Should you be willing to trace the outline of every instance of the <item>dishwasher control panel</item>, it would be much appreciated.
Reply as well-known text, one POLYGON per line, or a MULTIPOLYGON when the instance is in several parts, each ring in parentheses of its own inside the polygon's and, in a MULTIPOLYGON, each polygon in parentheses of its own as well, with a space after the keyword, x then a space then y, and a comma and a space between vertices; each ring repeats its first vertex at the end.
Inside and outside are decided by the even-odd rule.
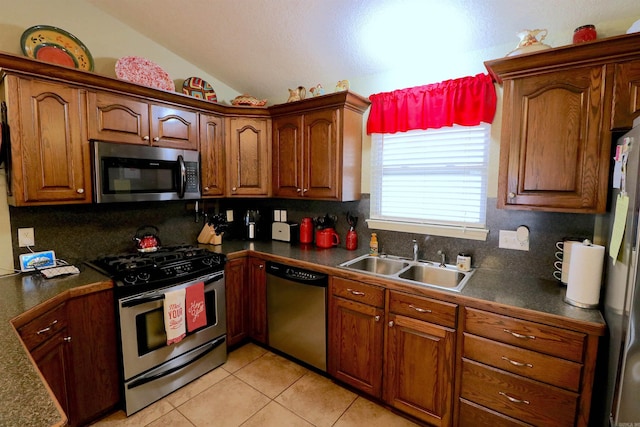
POLYGON ((316 272, 296 267, 293 267, 282 264, 271 262, 267 262, 267 273, 281 278, 288 279, 293 281, 326 286, 328 279, 326 274, 316 272))

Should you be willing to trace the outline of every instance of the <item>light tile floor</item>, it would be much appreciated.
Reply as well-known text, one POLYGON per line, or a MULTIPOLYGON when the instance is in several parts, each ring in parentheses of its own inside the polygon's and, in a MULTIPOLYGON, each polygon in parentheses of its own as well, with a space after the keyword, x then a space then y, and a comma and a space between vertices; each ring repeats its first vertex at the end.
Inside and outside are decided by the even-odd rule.
POLYGON ((227 363, 130 417, 126 417, 123 411, 116 412, 95 423, 94 427, 137 427, 142 426, 203 427, 207 426, 226 427, 409 427, 415 424, 354 393, 343 388, 328 379, 293 362, 253 344, 248 344, 230 353, 227 363))

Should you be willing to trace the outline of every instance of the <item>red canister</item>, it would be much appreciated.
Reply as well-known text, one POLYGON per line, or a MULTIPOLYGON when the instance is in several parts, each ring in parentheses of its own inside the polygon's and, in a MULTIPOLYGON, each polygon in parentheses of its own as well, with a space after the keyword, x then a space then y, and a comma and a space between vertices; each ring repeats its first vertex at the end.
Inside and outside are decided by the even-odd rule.
POLYGON ((595 40, 597 36, 597 33, 594 25, 586 25, 578 27, 574 30, 573 39, 574 44, 595 40))
POLYGON ((308 217, 303 218, 301 223, 299 233, 300 231, 300 243, 304 244, 308 244, 313 242, 313 237, 314 227, 313 223, 312 218, 308 217))
POLYGON ((356 232, 352 229, 351 229, 347 232, 346 241, 346 249, 349 250, 356 250, 358 245, 358 237, 356 232))

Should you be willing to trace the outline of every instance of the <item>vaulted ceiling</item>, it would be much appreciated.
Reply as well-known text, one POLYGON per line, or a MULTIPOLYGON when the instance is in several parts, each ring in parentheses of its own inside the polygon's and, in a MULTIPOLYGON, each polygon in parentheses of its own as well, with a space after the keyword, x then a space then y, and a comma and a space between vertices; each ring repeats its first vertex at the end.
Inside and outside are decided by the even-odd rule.
POLYGON ((573 29, 583 24, 595 24, 601 37, 621 34, 620 30, 612 31, 611 24, 616 23, 626 29, 640 17, 640 3, 636 0, 298 0, 127 0, 86 0, 238 91, 262 97, 303 84, 308 87, 318 82, 334 82, 387 72, 395 68, 420 66, 420 58, 443 62, 455 55, 498 47, 505 53, 518 44, 516 33, 524 29, 545 28, 549 34, 545 41, 554 47, 570 43, 573 29))

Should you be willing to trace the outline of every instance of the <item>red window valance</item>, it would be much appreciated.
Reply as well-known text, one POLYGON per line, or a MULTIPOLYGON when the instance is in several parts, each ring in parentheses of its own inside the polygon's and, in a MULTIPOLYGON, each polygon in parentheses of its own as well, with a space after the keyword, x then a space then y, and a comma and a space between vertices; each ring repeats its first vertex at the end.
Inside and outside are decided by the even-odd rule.
POLYGON ((481 122, 492 123, 496 108, 496 93, 492 79, 487 73, 478 75, 449 80, 438 83, 381 93, 373 94, 368 98, 372 101, 367 126, 367 133, 394 133, 417 129, 439 128, 456 124, 467 126, 475 126, 481 122))

